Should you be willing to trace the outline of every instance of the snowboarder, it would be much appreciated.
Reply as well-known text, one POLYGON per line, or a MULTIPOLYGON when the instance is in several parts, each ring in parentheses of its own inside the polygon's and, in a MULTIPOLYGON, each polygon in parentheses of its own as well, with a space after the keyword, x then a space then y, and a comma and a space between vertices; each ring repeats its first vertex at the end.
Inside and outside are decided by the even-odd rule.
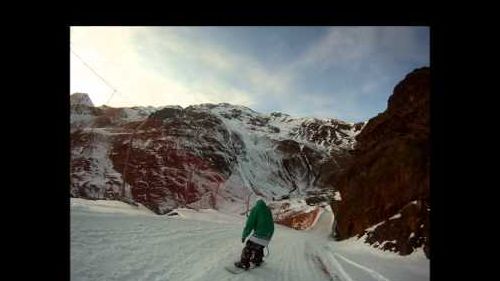
POLYGON ((272 214, 265 202, 261 199, 259 199, 251 210, 242 233, 242 243, 245 243, 246 238, 248 237, 253 229, 253 233, 247 241, 241 255, 241 260, 235 263, 235 266, 246 270, 250 268, 250 261, 256 266, 260 266, 263 261, 264 249, 269 243, 274 233, 274 224, 272 214))

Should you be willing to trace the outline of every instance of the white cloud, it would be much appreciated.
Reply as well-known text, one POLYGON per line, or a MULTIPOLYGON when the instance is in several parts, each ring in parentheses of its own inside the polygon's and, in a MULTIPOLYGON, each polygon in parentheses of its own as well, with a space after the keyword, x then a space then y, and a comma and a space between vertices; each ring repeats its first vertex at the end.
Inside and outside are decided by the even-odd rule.
POLYGON ((328 67, 334 64, 344 64, 347 62, 354 62, 369 54, 372 50, 374 38, 375 29, 371 27, 364 28, 358 27, 335 27, 329 29, 325 35, 319 40, 310 46, 297 60, 294 64, 295 67, 300 67, 314 65, 324 67, 328 67))
MULTIPOLYGON (((198 67, 210 70, 218 75, 218 84, 230 83, 228 80, 231 76, 237 75, 243 79, 248 85, 247 91, 251 91, 255 94, 268 94, 279 95, 285 93, 291 89, 291 81, 286 72, 272 71, 256 59, 226 48, 209 41, 204 41, 202 45, 197 41, 193 31, 185 33, 186 29, 182 28, 164 28, 160 29, 151 29, 144 38, 148 38, 146 43, 149 49, 155 46, 161 46, 161 51, 154 54, 149 54, 156 60, 168 60, 168 55, 184 58, 195 62, 198 67)), ((166 65, 161 65, 164 70, 169 67, 166 65)), ((206 77, 198 77, 202 81, 206 77)), ((203 30, 197 30, 197 32, 203 32, 203 30)))
POLYGON ((422 39, 415 36, 419 29, 425 29, 425 27, 331 27, 321 39, 314 43, 292 64, 294 69, 298 68, 312 66, 326 68, 334 66, 349 67, 362 67, 365 60, 372 58, 376 58, 380 61, 384 61, 391 64, 397 60, 420 59, 429 54, 429 47, 421 48, 423 43, 418 41, 422 39))
MULTIPOLYGON (((141 46, 137 47, 136 36, 142 32, 149 32, 149 30, 139 27, 128 28, 114 27, 71 27, 71 34, 72 49, 111 85, 118 90, 107 105, 116 106, 152 105, 157 106, 174 104, 184 106, 208 102, 223 102, 229 99, 233 102, 242 104, 251 105, 252 100, 249 94, 243 90, 232 87, 226 83, 205 77, 191 83, 181 81, 167 75, 176 71, 175 65, 167 65, 169 71, 159 72, 147 65, 141 55, 141 46)), ((96 105, 100 105, 106 102, 114 91, 87 68, 76 56, 71 54, 71 92, 87 92, 96 105)), ((238 61, 222 54, 219 50, 202 46, 196 46, 177 38, 173 37, 159 47, 165 47, 178 54, 193 56, 195 60, 200 60, 221 71, 232 71, 238 61)))

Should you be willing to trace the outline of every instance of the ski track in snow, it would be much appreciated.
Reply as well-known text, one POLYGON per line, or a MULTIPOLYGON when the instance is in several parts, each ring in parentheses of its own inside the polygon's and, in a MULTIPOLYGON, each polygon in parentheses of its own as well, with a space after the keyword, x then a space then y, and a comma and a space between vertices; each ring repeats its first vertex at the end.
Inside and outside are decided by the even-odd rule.
POLYGON ((367 267, 361 265, 351 260, 346 258, 343 256, 339 254, 335 253, 334 256, 338 257, 350 264, 363 270, 370 274, 372 277, 379 281, 391 281, 379 273, 367 267))
POLYGON ((181 280, 190 281, 213 280, 223 281, 230 280, 245 280, 250 281, 261 280, 284 281, 308 280, 351 281, 380 281, 429 280, 427 262, 416 271, 413 263, 407 271, 396 274, 407 279, 390 279, 373 269, 375 264, 392 263, 390 258, 371 257, 364 254, 363 262, 356 260, 351 253, 345 251, 349 247, 336 247, 336 242, 328 238, 332 217, 330 211, 323 212, 315 227, 307 231, 298 231, 277 225, 274 238, 269 247, 270 255, 265 258, 266 263, 261 267, 236 275, 227 272, 223 267, 231 264, 239 258, 243 245, 240 240, 245 217, 227 216, 227 221, 210 221, 211 212, 202 214, 197 218, 197 213, 184 217, 174 217, 102 212, 73 208, 71 214, 71 280, 167 280, 172 281, 181 280), (368 265, 369 258, 373 261, 368 265))

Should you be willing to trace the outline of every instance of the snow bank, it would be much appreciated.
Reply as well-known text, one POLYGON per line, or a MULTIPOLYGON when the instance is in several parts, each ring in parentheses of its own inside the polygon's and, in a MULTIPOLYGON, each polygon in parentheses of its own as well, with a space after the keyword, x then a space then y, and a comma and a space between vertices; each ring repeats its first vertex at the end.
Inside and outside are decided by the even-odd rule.
POLYGON ((171 216, 174 218, 188 219, 193 220, 213 222, 219 223, 223 223, 236 224, 244 222, 247 217, 242 216, 224 213, 216 210, 210 209, 204 209, 196 210, 183 208, 179 208, 174 210, 169 214, 177 213, 177 216, 171 216))
POLYGON ((136 207, 120 201, 108 200, 89 200, 78 198, 70 198, 70 207, 72 211, 87 211, 101 213, 116 213, 132 215, 137 215, 158 216, 147 208, 141 204, 136 207))

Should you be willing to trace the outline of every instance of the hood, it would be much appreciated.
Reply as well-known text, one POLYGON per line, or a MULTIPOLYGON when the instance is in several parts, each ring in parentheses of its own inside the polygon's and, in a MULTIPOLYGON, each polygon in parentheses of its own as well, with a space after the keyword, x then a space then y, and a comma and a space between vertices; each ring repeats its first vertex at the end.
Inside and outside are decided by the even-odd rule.
POLYGON ((265 207, 266 205, 266 203, 261 199, 260 199, 256 202, 255 206, 260 208, 261 207, 265 207))

